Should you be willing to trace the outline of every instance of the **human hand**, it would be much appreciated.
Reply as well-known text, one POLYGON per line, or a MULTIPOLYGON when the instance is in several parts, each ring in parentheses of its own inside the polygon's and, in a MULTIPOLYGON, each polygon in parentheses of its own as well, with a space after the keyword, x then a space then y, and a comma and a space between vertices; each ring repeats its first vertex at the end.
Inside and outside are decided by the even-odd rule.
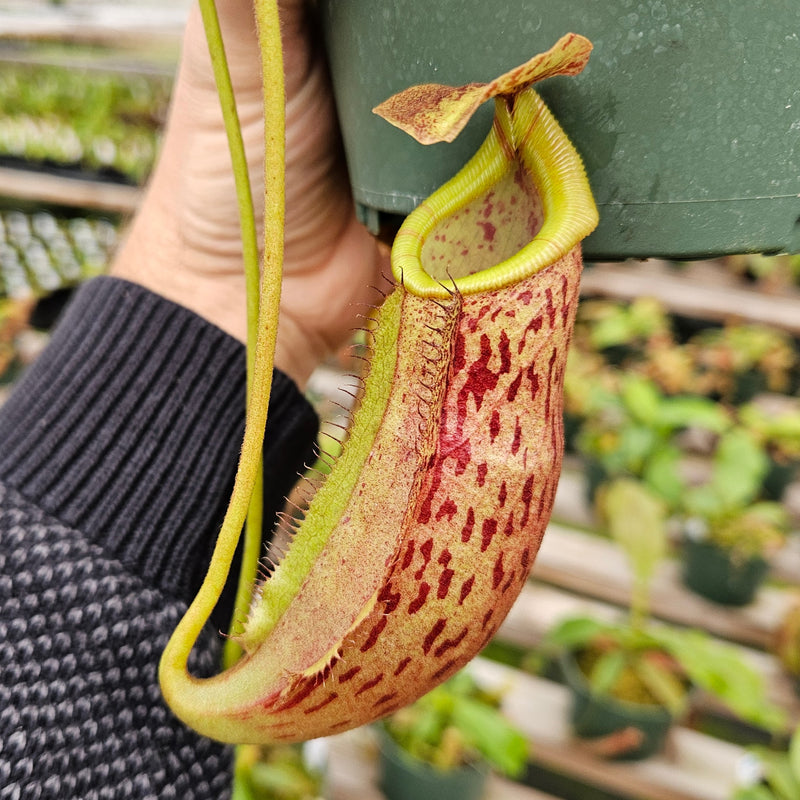
MULTIPOLYGON (((284 275, 275 364, 302 386, 318 361, 344 341, 354 326, 358 303, 373 299, 383 263, 378 244, 356 220, 343 161, 335 113, 321 49, 313 43, 305 0, 280 0, 286 93, 286 217, 284 275)), ((238 206, 225 131, 200 14, 195 5, 188 20, 182 57, 160 158, 140 210, 112 268, 112 274, 132 280, 194 310, 243 342, 246 337, 245 288, 238 206)), ((263 99, 258 45, 251 0, 216 0, 238 108, 255 201, 260 243, 263 220, 263 99)))

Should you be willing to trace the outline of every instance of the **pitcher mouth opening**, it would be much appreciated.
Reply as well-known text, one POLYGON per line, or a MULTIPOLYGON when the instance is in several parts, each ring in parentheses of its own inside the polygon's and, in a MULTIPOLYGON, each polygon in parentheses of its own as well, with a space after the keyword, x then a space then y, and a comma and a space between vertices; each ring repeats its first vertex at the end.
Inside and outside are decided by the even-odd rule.
POLYGON ((416 208, 400 227, 392 251, 392 267, 395 278, 408 291, 421 297, 446 298, 454 289, 465 295, 500 290, 535 274, 568 253, 597 226, 598 216, 581 159, 540 97, 530 88, 508 101, 505 97, 496 98, 495 124, 479 150, 460 172, 416 208))

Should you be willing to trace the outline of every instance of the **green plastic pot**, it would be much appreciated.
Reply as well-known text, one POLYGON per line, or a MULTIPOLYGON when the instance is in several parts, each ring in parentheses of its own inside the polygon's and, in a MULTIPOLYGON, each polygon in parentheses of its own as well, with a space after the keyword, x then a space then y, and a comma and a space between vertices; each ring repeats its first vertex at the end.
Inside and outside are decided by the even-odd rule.
POLYGON ((380 756, 380 787, 388 800, 420 800, 429 798, 433 800, 479 800, 483 795, 489 771, 488 766, 482 763, 446 771, 437 769, 414 757, 400 748, 397 744, 385 731, 379 730, 380 756))
POLYGON ((571 692, 570 722, 574 733, 580 738, 597 740, 628 729, 635 729, 640 735, 639 743, 615 754, 615 760, 639 760, 652 756, 662 750, 673 722, 673 716, 663 707, 633 703, 594 693, 580 669, 572 653, 566 653, 561 656, 560 665, 564 679, 571 692))
POLYGON ((753 0, 745 4, 718 0, 575 0, 555 4, 540 0, 436 0, 321 0, 320 9, 354 196, 362 219, 374 230, 409 212, 462 166, 477 148, 491 124, 491 104, 487 104, 454 143, 424 147, 371 113, 376 104, 409 85, 432 82, 455 85, 491 79, 549 47, 569 30, 587 36, 595 46, 587 68, 580 76, 547 80, 537 86, 584 159, 600 213, 600 225, 583 245, 588 260, 659 256, 680 259, 743 252, 800 252, 800 4, 795 0, 753 0))
POLYGON ((683 580, 686 586, 698 594, 719 604, 734 606, 743 606, 753 601, 758 590, 765 580, 769 570, 769 563, 764 559, 757 556, 744 560, 732 558, 729 551, 710 542, 686 540, 684 544, 683 567, 683 580))

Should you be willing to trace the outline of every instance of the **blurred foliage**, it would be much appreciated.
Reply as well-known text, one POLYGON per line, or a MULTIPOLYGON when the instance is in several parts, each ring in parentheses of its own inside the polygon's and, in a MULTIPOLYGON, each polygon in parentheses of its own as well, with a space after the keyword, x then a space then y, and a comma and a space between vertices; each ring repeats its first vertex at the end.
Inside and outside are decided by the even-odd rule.
POLYGON ((383 724, 388 735, 406 752, 432 766, 444 770, 452 769, 482 760, 505 775, 520 776, 527 762, 529 746, 526 737, 509 722, 500 709, 500 694, 481 687, 468 671, 461 671, 452 678, 421 697, 415 702, 389 716, 383 724))
POLYGON ((154 162, 170 96, 172 79, 165 76, 103 72, 96 70, 7 62, 0 64, 0 154, 34 162, 76 166, 86 169, 111 169, 138 184, 148 175, 154 162))

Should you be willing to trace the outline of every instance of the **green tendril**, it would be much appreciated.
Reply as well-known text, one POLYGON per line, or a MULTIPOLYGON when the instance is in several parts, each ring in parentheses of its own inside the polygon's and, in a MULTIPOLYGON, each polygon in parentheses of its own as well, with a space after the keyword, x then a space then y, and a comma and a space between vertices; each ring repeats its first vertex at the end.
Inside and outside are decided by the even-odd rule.
MULTIPOLYGON (((248 312, 253 308, 253 314, 248 313, 248 357, 249 371, 247 412, 242 450, 232 493, 207 573, 197 595, 173 634, 162 656, 160 673, 165 694, 179 675, 183 675, 194 643, 216 604, 224 587, 235 550, 253 498, 260 504, 262 492, 255 490, 260 474, 263 443, 271 386, 280 298, 285 208, 285 98, 283 64, 277 0, 255 0, 256 19, 262 59, 265 124, 265 201, 264 267, 258 280, 258 248, 253 246, 255 223, 250 191, 243 145, 215 7, 213 0, 201 0, 200 4, 229 138, 234 141, 231 151, 240 205, 248 281, 248 312), (251 228, 253 232, 248 245, 246 231, 251 228), (258 284, 257 298, 250 279, 254 275, 253 287, 258 284), (242 190, 246 180, 249 189, 242 190)), ((261 541, 260 514, 251 514, 248 526, 250 551, 244 559, 234 620, 246 614, 261 541)))

